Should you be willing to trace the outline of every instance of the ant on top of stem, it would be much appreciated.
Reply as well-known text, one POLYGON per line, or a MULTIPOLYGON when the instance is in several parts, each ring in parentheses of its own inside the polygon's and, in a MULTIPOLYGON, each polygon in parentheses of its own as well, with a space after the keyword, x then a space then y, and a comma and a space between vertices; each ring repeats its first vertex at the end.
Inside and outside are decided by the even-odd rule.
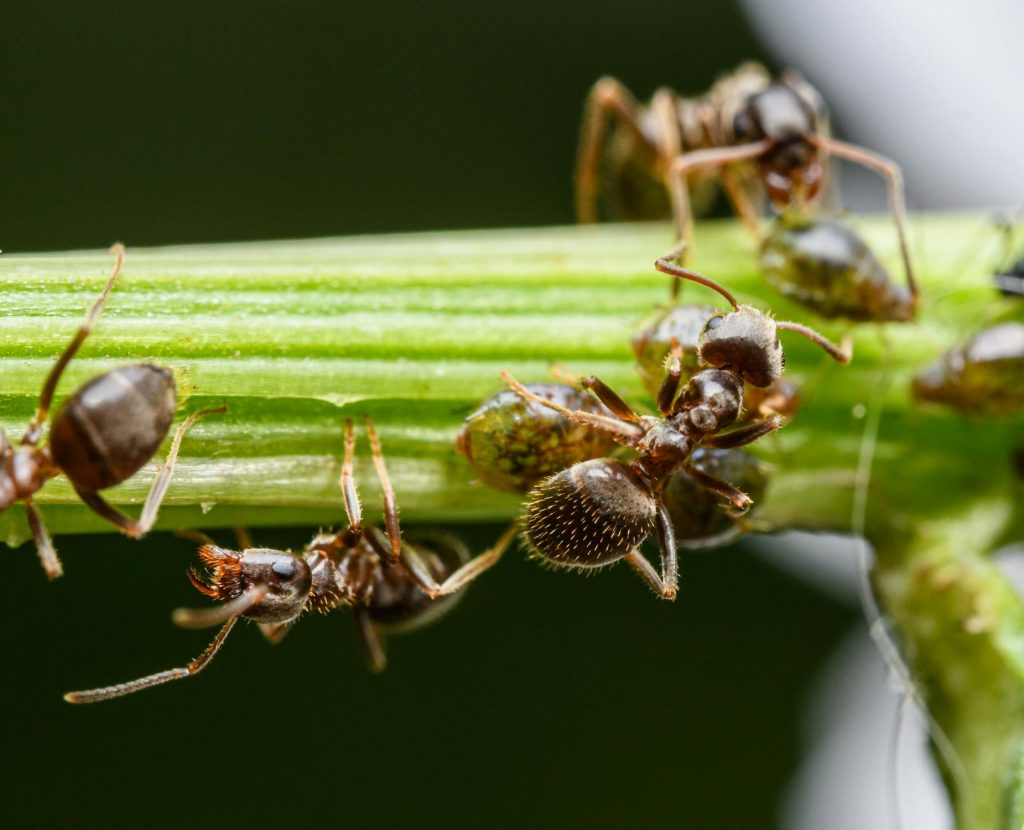
POLYGON ((78 331, 57 360, 43 384, 38 407, 16 448, 0 429, 0 513, 17 501, 22 501, 43 568, 51 579, 62 575, 62 566, 33 496, 49 480, 64 473, 79 497, 87 506, 131 538, 142 538, 153 526, 173 473, 183 436, 198 419, 213 412, 225 413, 226 406, 195 412, 178 427, 165 462, 152 485, 138 520, 133 519, 106 502, 98 492, 129 479, 150 460, 168 433, 177 406, 174 375, 165 368, 142 362, 116 368, 87 381, 65 400, 51 421, 48 445, 39 446, 56 388, 63 372, 91 332, 120 273, 124 259, 124 247, 118 243, 111 248, 116 262, 100 296, 92 305, 78 331))
MULTIPOLYGON (((501 378, 523 399, 546 407, 573 421, 604 433, 619 444, 636 451, 638 457, 628 462, 613 458, 597 458, 578 462, 539 482, 530 493, 525 520, 525 541, 535 554, 553 565, 582 569, 597 568, 625 559, 661 598, 673 599, 677 591, 677 551, 672 518, 662 496, 671 477, 683 471, 705 490, 718 496, 742 513, 753 501, 735 486, 700 469, 693 456, 698 448, 730 449, 744 446, 782 427, 786 421, 776 414, 730 430, 743 408, 744 381, 762 389, 773 385, 782 375, 784 361, 778 330, 795 331, 817 344, 841 364, 849 361, 848 345, 839 348, 813 330, 799 324, 778 321, 750 306, 740 306, 729 292, 713 280, 669 262, 658 261, 657 267, 675 278, 692 281, 715 290, 729 301, 733 310, 707 319, 698 338, 698 358, 709 367, 695 373, 683 387, 682 351, 676 342, 656 399, 662 417, 638 415, 616 393, 594 376, 580 382, 609 410, 610 416, 580 409, 569 409, 529 389, 505 371, 501 378), (640 553, 640 544, 654 532, 658 537, 661 560, 660 572, 640 553)), ((477 571, 493 566, 498 557, 492 555, 477 571)))
POLYGON ((414 629, 438 617, 453 605, 458 591, 497 559, 514 539, 515 527, 510 527, 491 549, 473 559, 459 541, 446 537, 415 547, 402 540, 396 503, 375 426, 367 416, 366 427, 376 470, 383 490, 384 530, 364 526, 352 467, 356 438, 352 421, 345 421, 344 456, 339 484, 344 500, 348 528, 336 533, 316 536, 301 555, 267 548, 255 548, 244 538, 241 552, 222 548, 206 536, 198 554, 209 574, 208 578, 192 569, 188 577, 197 591, 224 604, 215 608, 175 610, 173 620, 184 628, 223 626, 203 653, 187 665, 109 687, 68 693, 64 698, 70 703, 92 703, 119 697, 164 683, 193 676, 208 665, 240 618, 254 620, 269 641, 277 644, 305 611, 328 612, 342 606, 351 606, 370 670, 379 671, 387 665, 382 632, 414 629))

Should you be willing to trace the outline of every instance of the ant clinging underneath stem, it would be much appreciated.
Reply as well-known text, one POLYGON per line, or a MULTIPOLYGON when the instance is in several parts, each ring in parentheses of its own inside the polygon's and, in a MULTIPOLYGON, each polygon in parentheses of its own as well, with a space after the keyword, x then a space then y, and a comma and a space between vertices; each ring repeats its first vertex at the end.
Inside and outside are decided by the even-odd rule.
POLYGON ((198 553, 210 577, 191 570, 188 577, 197 590, 224 605, 205 609, 177 609, 172 619, 185 629, 223 626, 202 654, 187 665, 108 687, 66 694, 65 699, 72 703, 91 703, 115 698, 175 680, 192 677, 208 665, 240 618, 256 621, 267 640, 277 644, 306 610, 326 613, 342 606, 351 607, 369 668, 380 672, 387 663, 382 634, 388 630, 407 631, 427 624, 451 608, 461 588, 496 561, 514 538, 514 526, 502 535, 493 548, 473 559, 459 540, 444 535, 416 547, 401 539, 397 505, 386 469, 376 427, 367 416, 366 429, 383 495, 385 529, 364 526, 353 470, 355 434, 351 420, 345 421, 344 456, 339 484, 343 497, 347 521, 347 529, 314 537, 301 556, 275 549, 248 547, 240 551, 222 548, 206 537, 198 553))
POLYGON ((175 380, 169 369, 145 363, 117 367, 86 382, 65 400, 51 421, 48 445, 39 445, 59 380, 97 321, 124 263, 124 247, 118 243, 111 250, 116 262, 99 298, 94 302, 74 337, 58 358, 44 382, 36 411, 16 448, 0 429, 0 513, 17 501, 22 501, 43 568, 51 579, 62 575, 63 569, 33 496, 51 479, 64 473, 81 500, 92 510, 131 538, 141 538, 152 528, 169 485, 184 434, 200 418, 209 413, 226 411, 226 406, 195 412, 179 426, 164 464, 152 484, 139 519, 133 519, 108 503, 98 492, 129 479, 149 461, 163 441, 173 420, 176 406, 175 380))

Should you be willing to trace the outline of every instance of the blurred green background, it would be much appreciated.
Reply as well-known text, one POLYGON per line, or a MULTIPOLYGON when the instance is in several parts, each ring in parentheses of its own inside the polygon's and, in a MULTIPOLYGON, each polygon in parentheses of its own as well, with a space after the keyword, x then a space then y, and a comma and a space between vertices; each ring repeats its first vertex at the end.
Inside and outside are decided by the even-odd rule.
MULTIPOLYGON (((545 571, 513 554, 438 625, 391 642, 391 666, 379 677, 363 670, 348 616, 306 619, 275 649, 245 625, 201 677, 98 707, 72 708, 59 699, 65 690, 112 683, 184 663, 203 648, 208 634, 177 630, 168 621, 171 607, 200 601, 183 576, 195 546, 167 535, 139 544, 110 535, 59 539, 68 577, 46 585, 31 547, 5 553, 8 621, 1 633, 6 670, 0 766, 2 826, 224 826, 335 823, 422 827, 766 827, 775 825, 779 799, 798 761, 804 696, 824 658, 858 617, 755 557, 745 545, 683 556, 681 598, 674 606, 655 601, 632 573, 619 567, 591 579, 545 571)), ((0 148, 4 164, 0 245, 6 252, 104 246, 119 238, 130 246, 425 229, 571 222, 571 172, 582 99, 597 76, 613 73, 644 98, 662 82, 694 92, 743 59, 766 58, 732 2, 430 3, 243 2, 148 4, 99 0, 93 3, 5 3, 0 148)), ((298 547, 313 528, 261 534, 260 543, 298 547)), ((501 528, 468 528, 467 541, 482 549, 501 528)))

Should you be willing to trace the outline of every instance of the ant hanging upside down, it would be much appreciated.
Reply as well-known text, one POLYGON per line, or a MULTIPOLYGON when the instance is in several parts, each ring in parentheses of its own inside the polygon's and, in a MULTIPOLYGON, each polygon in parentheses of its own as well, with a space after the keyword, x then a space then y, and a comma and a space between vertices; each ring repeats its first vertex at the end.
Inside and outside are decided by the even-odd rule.
POLYGON ((316 536, 301 555, 273 549, 248 547, 240 551, 221 548, 208 538, 198 553, 211 576, 205 578, 193 569, 188 575, 196 590, 224 604, 208 609, 177 609, 172 619, 185 629, 223 626, 204 652, 185 667, 171 669, 114 686, 65 694, 65 700, 72 703, 91 703, 115 698, 168 682, 193 676, 208 665, 240 618, 256 621, 267 640, 277 644, 305 611, 328 612, 343 606, 351 606, 370 669, 380 672, 387 662, 381 633, 391 628, 405 631, 426 624, 451 608, 457 598, 453 595, 497 560, 514 539, 514 526, 504 533, 493 548, 475 558, 454 538, 437 539, 431 546, 412 546, 401 539, 397 505, 384 462, 377 430, 368 417, 365 425, 383 494, 385 530, 362 525, 360 503, 353 473, 355 434, 351 420, 345 422, 344 457, 339 484, 343 494, 348 527, 339 533, 316 536))

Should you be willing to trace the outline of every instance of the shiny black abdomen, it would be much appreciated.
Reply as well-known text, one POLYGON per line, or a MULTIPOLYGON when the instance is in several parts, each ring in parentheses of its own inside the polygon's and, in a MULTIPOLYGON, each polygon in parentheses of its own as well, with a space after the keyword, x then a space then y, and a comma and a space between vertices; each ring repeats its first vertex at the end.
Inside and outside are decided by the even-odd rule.
POLYGON ((118 484, 131 476, 150 460, 166 436, 174 417, 176 405, 176 391, 173 376, 169 370, 148 364, 134 364, 114 369, 87 382, 64 402, 53 418, 50 434, 50 447, 54 460, 77 488, 88 491, 96 491, 118 484))

